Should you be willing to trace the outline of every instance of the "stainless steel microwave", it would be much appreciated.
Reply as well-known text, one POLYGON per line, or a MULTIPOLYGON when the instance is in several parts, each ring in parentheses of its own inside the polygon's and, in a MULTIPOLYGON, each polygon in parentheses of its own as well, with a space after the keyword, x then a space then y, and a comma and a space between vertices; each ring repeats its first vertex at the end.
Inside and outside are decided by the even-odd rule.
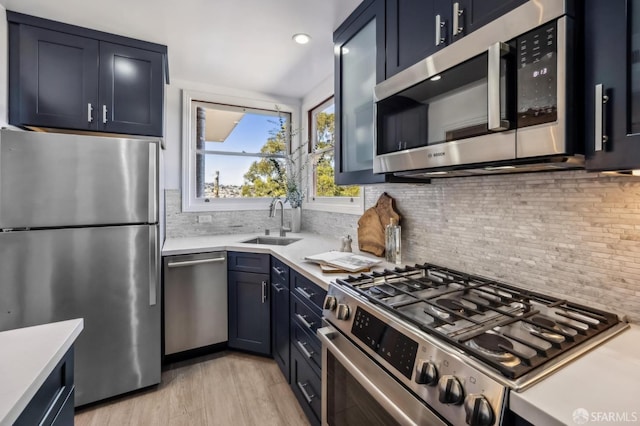
POLYGON ((374 172, 419 177, 453 176, 574 168, 584 167, 584 148, 577 142, 575 117, 576 103, 573 85, 575 78, 574 20, 568 2, 556 0, 530 1, 407 69, 378 84, 374 92, 376 141, 374 155, 374 172))

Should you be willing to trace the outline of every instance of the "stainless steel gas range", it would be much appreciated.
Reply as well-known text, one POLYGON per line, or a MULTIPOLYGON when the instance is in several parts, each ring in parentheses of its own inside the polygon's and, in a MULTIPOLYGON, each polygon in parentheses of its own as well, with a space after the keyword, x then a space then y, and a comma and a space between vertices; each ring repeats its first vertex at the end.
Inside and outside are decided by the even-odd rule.
POLYGON ((615 314, 583 306, 488 279, 429 264, 425 264, 348 277, 331 284, 324 305, 325 326, 317 332, 323 344, 323 424, 420 424, 489 425, 512 424, 516 421, 506 409, 509 391, 521 392, 576 357, 627 327, 615 314))

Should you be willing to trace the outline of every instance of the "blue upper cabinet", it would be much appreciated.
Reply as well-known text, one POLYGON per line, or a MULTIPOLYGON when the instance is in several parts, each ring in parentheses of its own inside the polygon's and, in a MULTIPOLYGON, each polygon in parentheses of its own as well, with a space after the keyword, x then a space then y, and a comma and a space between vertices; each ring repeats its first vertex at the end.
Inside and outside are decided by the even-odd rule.
POLYGON ((587 0, 585 4, 585 34, 584 41, 585 63, 585 119, 586 161, 587 169, 594 171, 626 171, 640 169, 640 53, 640 4, 636 1, 612 0, 604 2, 600 0, 587 0))
POLYGON ((526 2, 525 0, 386 0, 386 74, 387 78, 431 55, 526 2))
POLYGON ((23 126, 95 131, 136 135, 163 136, 164 85, 167 77, 166 56, 166 47, 7 11, 9 26, 9 123, 18 126, 23 126))
POLYGON ((427 57, 450 43, 452 39, 451 28, 451 0, 386 0, 386 76, 389 77, 427 57))

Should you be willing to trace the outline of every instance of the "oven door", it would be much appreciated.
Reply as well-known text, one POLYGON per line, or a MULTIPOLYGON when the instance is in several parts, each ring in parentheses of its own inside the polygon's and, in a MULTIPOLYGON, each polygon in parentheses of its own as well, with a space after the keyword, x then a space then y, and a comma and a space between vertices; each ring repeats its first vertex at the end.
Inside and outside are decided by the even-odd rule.
POLYGON ((383 426, 398 425, 445 425, 446 423, 435 414, 421 401, 400 384, 388 373, 333 327, 329 325, 319 329, 317 333, 322 343, 322 421, 323 425, 379 425, 383 426))

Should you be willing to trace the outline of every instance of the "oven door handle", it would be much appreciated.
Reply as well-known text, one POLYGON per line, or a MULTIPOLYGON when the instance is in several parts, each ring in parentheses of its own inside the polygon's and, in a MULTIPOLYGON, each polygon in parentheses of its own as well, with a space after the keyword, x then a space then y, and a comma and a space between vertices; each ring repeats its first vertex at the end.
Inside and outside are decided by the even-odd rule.
POLYGON ((500 42, 491 45, 488 50, 488 72, 487 77, 488 99, 488 131, 502 131, 510 129, 510 121, 501 119, 501 101, 503 97, 501 79, 501 67, 502 57, 508 54, 510 50, 510 45, 500 42))
MULTIPOLYGON (((338 332, 330 326, 317 329, 317 334, 324 348, 330 352, 349 372, 378 403, 401 424, 412 425, 416 424, 414 420, 410 417, 373 383, 366 374, 359 370, 357 366, 349 360, 332 341, 336 337, 338 332)), ((322 368, 326 368, 325 364, 322 368)), ((325 385, 323 382, 323 389, 325 385)))

